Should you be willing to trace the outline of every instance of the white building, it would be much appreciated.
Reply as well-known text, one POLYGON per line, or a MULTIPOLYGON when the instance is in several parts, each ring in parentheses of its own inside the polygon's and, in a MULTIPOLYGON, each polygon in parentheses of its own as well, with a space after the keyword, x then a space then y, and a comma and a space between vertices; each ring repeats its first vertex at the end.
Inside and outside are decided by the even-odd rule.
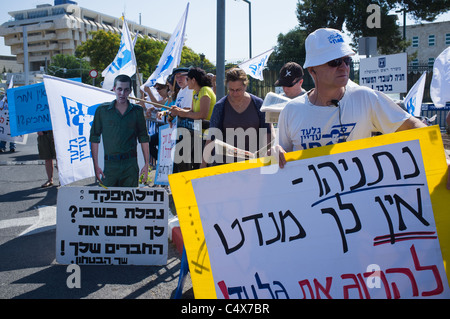
POLYGON ((411 62, 414 65, 427 65, 433 67, 434 61, 441 52, 450 45, 450 21, 443 21, 445 22, 425 23, 427 24, 407 25, 406 28, 406 39, 412 41, 412 45, 408 47, 406 51, 409 55, 413 54, 417 51, 417 58, 411 62))
MULTIPOLYGON (((34 9, 9 12, 13 20, 0 25, 0 36, 4 37, 5 45, 10 46, 12 55, 16 55, 18 64, 24 64, 24 26, 27 30, 29 70, 33 72, 37 72, 50 61, 55 54, 74 54, 76 47, 92 37, 88 32, 102 30, 109 31, 120 34, 124 22, 119 18, 112 17, 102 13, 79 7, 74 1, 60 0, 55 0, 54 5, 39 5, 34 9)), ((137 24, 127 20, 128 26, 132 35, 147 36, 160 41, 169 41, 171 34, 137 24)))

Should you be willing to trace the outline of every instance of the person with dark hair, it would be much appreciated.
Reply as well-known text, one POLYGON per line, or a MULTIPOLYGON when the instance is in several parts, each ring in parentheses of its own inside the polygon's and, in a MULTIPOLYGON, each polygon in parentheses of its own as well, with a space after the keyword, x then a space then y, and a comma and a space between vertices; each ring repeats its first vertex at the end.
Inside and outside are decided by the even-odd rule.
POLYGON ((133 104, 128 101, 128 97, 131 92, 131 77, 124 75, 120 75, 115 78, 113 90, 116 95, 116 99, 111 102, 104 103, 98 106, 96 110, 90 134, 91 150, 94 164, 95 176, 104 186, 111 187, 137 187, 139 180, 139 168, 137 158, 137 141, 140 142, 145 162, 144 166, 141 171, 143 175, 143 180, 146 182, 149 168, 149 140, 143 108, 139 105, 133 104), (98 156, 99 145, 101 137, 104 145, 104 171, 100 168, 98 156))
POLYGON ((178 88, 176 96, 173 100, 175 105, 180 108, 185 109, 192 109, 192 89, 189 88, 187 84, 187 74, 189 70, 188 68, 178 68, 174 69, 170 77, 172 77, 175 81, 176 85, 178 88))
POLYGON ((194 140, 199 133, 203 141, 203 134, 205 131, 203 124, 208 124, 216 101, 216 96, 211 87, 212 85, 211 81, 204 70, 200 68, 190 68, 186 74, 187 78, 187 86, 192 92, 192 109, 184 109, 177 106, 172 106, 170 112, 172 117, 185 118, 192 120, 202 120, 202 126, 202 130, 195 130, 190 131, 190 156, 185 156, 190 160, 185 160, 181 153, 185 154, 181 143, 177 143, 177 149, 175 152, 174 172, 180 172, 199 168, 201 163, 195 159, 199 158, 200 159, 202 155, 202 149, 196 149, 194 140))
POLYGON ((303 77, 304 73, 302 67, 298 64, 294 62, 288 62, 282 67, 280 71, 278 80, 273 84, 276 86, 281 86, 284 92, 282 95, 292 99, 302 95, 307 92, 302 87, 303 81, 303 77))
POLYGON ((47 181, 40 186, 43 188, 53 186, 53 160, 56 160, 56 154, 53 133, 52 129, 48 131, 37 131, 38 138, 37 136, 39 158, 45 160, 45 168, 47 176, 47 181))
POLYGON ((190 68, 187 74, 187 84, 189 89, 193 90, 192 105, 192 109, 182 109, 176 106, 173 106, 170 111, 173 117, 177 116, 181 117, 190 118, 196 120, 209 120, 216 102, 216 96, 213 91, 211 81, 204 70, 200 68, 190 68))
POLYGON ((272 135, 272 126, 265 122, 265 114, 260 110, 263 103, 262 99, 246 91, 249 82, 246 72, 239 68, 234 68, 227 71, 225 81, 226 88, 228 89, 228 94, 218 101, 211 116, 208 139, 205 144, 203 159, 201 168, 205 167, 209 164, 217 165, 227 162, 236 161, 236 158, 221 157, 213 156, 211 147, 206 146, 213 141, 213 137, 217 139, 216 133, 221 133, 223 141, 235 147, 249 151, 256 152, 261 146, 265 146, 271 141, 272 135), (264 145, 258 145, 259 141, 264 141, 264 145), (235 134, 242 130, 244 134, 235 134), (262 134, 266 136, 259 136, 262 134))

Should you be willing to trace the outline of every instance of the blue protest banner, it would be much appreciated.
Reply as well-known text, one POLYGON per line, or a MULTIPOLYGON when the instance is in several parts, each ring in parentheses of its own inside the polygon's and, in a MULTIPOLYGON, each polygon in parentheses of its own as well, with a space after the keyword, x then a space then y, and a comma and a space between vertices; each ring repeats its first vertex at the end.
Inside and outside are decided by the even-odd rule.
POLYGON ((10 117, 11 136, 15 136, 42 131, 52 130, 52 126, 49 109, 44 83, 30 85, 16 88, 7 89, 7 93, 10 117))

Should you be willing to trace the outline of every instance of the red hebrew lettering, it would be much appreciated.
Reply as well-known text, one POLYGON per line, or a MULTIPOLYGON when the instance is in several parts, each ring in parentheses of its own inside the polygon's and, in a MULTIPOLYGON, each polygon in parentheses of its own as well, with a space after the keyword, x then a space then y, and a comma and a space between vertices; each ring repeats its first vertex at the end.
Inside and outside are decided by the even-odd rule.
POLYGON ((333 299, 329 292, 330 292, 331 285, 332 281, 332 277, 327 277, 326 280, 326 288, 324 288, 316 278, 313 280, 317 297, 317 299, 321 299, 319 289, 323 292, 328 299, 333 299))
POLYGON ((388 282, 385 275, 383 271, 375 271, 371 272, 367 272, 363 274, 364 278, 370 277, 371 276, 375 273, 378 273, 382 282, 383 282, 384 288, 385 288, 386 296, 387 299, 392 299, 391 293, 390 291, 388 282))
POLYGON ((301 299, 306 299, 306 294, 304 289, 303 286, 307 286, 309 290, 311 297, 311 299, 315 299, 314 297, 314 293, 310 283, 308 279, 304 279, 306 280, 299 281, 299 284, 301 288, 303 293, 303 298, 301 299))
POLYGON ((360 282, 360 284, 363 289, 365 295, 367 299, 371 299, 365 282, 362 277, 362 275, 358 273, 357 276, 360 282))
MULTIPOLYGON (((410 269, 406 268, 393 268, 385 270, 387 271, 385 272, 389 274, 394 273, 402 273, 406 275, 409 279, 411 281, 413 296, 418 296, 418 287, 415 279, 413 274, 410 269)), ((394 294, 394 298, 399 300, 400 296, 397 286, 395 282, 391 283, 394 294)))
POLYGON ((416 270, 421 271, 430 270, 432 271, 437 284, 437 286, 434 290, 426 292, 422 292, 422 296, 431 296, 440 294, 444 291, 442 280, 438 269, 436 265, 428 266, 421 266, 419 261, 418 258, 414 245, 412 245, 410 249, 416 270))
POLYGON ((352 274, 342 274, 341 277, 343 279, 352 279, 354 282, 354 284, 346 285, 343 287, 344 291, 344 299, 349 299, 349 295, 348 291, 351 289, 358 289, 359 297, 361 299, 363 299, 363 297, 360 285, 359 284, 356 275, 352 274))
POLYGON ((218 285, 225 299, 230 299, 228 294, 228 290, 226 285, 224 281, 220 281, 219 283, 218 281, 218 285))

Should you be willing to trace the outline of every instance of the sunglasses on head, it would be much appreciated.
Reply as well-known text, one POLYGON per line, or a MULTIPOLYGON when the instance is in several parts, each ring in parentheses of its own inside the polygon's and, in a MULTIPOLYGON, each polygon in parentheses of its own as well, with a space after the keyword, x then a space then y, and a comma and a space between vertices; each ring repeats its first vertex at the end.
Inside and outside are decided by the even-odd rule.
POLYGON ((351 62, 352 62, 352 58, 350 57, 343 57, 345 58, 340 58, 327 62, 328 66, 333 67, 338 67, 344 62, 348 67, 351 62))

